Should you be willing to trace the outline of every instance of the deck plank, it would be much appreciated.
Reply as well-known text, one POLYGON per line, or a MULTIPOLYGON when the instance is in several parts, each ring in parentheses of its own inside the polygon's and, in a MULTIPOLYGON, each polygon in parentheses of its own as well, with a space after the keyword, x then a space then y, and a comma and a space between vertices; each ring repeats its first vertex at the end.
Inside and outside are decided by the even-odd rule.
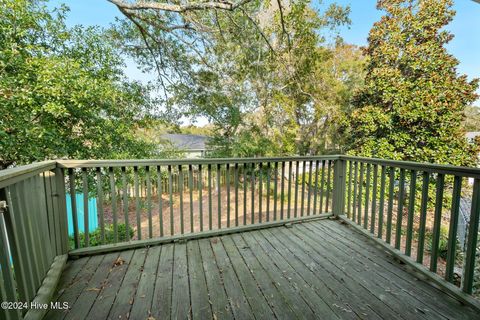
POLYGON ((108 317, 112 319, 121 319, 128 318, 133 302, 143 266, 146 257, 147 249, 137 249, 134 253, 124 277, 109 314, 108 317))
MULTIPOLYGON (((328 233, 331 238, 329 242, 335 247, 340 250, 345 250, 357 256, 357 259, 370 266, 372 270, 382 278, 384 282, 389 283, 400 289, 405 293, 418 302, 419 306, 424 306, 423 310, 436 313, 438 317, 443 317, 461 319, 470 319, 474 311, 465 312, 469 308, 462 305, 457 301, 431 285, 414 277, 409 273, 397 262, 392 257, 386 256, 384 252, 379 250, 373 246, 369 246, 366 242, 362 247, 359 241, 349 241, 353 236, 358 236, 357 232, 346 227, 339 227, 336 222, 329 222, 321 225, 317 224, 305 225, 309 229, 318 231, 320 236, 322 233, 328 233)), ((368 241, 360 236, 359 240, 368 241)), ((321 239, 329 240, 326 236, 321 239)))
POLYGON ((109 273, 114 262, 118 258, 119 254, 118 252, 106 255, 96 270, 94 275, 90 280, 73 306, 66 315, 66 319, 85 319, 88 313, 98 296, 103 284, 106 277, 109 273))
POLYGON ((71 283, 65 290, 58 298, 57 301, 69 303, 69 310, 65 310, 61 310, 58 312, 54 311, 49 314, 49 319, 64 319, 68 311, 72 308, 76 301, 79 296, 87 285, 94 274, 97 268, 104 258, 104 256, 92 256, 87 262, 80 271, 71 283))
POLYGON ((174 264, 173 277, 172 304, 171 319, 186 319, 190 318, 190 297, 188 273, 187 247, 185 243, 176 243, 174 250, 174 264))
POLYGON ((324 251, 324 257, 340 268, 345 274, 349 276, 349 280, 366 289, 379 300, 385 304, 384 309, 388 308, 399 314, 401 313, 401 317, 405 319, 438 319, 438 316, 427 314, 428 310, 424 310, 410 304, 405 300, 410 297, 401 291, 394 290, 389 286, 383 286, 378 284, 376 276, 362 260, 363 267, 358 268, 357 261, 353 255, 349 255, 339 250, 328 250, 333 248, 320 239, 315 239, 315 236, 304 226, 295 226, 291 231, 304 241, 312 246, 317 245, 317 252, 324 251), (320 250, 321 246, 325 250, 320 250))
MULTIPOLYGON (((332 308, 339 317, 343 319, 353 319, 362 318, 362 313, 358 313, 349 305, 347 300, 342 297, 344 297, 338 290, 333 289, 339 285, 335 283, 335 279, 327 273, 322 274, 321 277, 309 267, 303 263, 301 258, 297 257, 294 253, 289 251, 286 246, 281 243, 272 233, 272 230, 265 230, 265 236, 279 254, 290 264, 292 268, 298 272, 301 276, 332 308)), ((301 255, 298 251, 296 255, 301 255)))
POLYGON ((315 249, 300 239, 291 236, 291 232, 288 233, 280 228, 274 235, 292 252, 297 252, 299 257, 304 261, 305 265, 313 270, 323 277, 325 275, 329 275, 337 280, 331 283, 333 290, 337 291, 344 296, 346 300, 352 308, 358 309, 357 314, 367 319, 400 319, 400 317, 392 311, 386 308, 384 304, 378 301, 376 297, 362 287, 355 285, 353 281, 349 281, 347 275, 336 271, 340 270, 333 264, 324 258, 324 254, 319 254, 313 250, 315 249))
POLYGON ((191 241, 187 243, 188 263, 189 277, 191 293, 192 319, 209 319, 213 318, 211 307, 208 297, 208 292, 205 277, 203 270, 202 260, 199 246, 197 241, 191 241))
POLYGON ((107 318, 117 293, 121 286, 121 284, 127 270, 128 265, 133 257, 133 250, 121 252, 117 260, 112 263, 110 272, 95 302, 89 312, 86 318, 89 319, 105 319, 107 318))
POLYGON ((147 319, 151 314, 152 302, 154 287, 153 283, 154 283, 157 275, 157 271, 161 250, 161 246, 156 246, 148 249, 146 256, 145 261, 136 292, 132 307, 129 318, 132 319, 147 319))
POLYGON ((322 315, 329 319, 338 319, 337 315, 329 307, 315 292, 307 283, 292 270, 288 268, 288 264, 282 259, 277 256, 274 251, 270 251, 270 248, 259 231, 255 231, 245 238, 247 243, 251 248, 255 248, 254 253, 267 272, 271 275, 272 279, 279 285, 286 298, 303 314, 308 318, 315 318, 322 315))
POLYGON ((269 304, 259 287, 255 279, 250 272, 243 259, 230 236, 223 236, 221 240, 226 252, 229 257, 233 267, 243 288, 248 301, 256 318, 261 319, 265 319, 274 317, 274 314, 278 319, 282 319, 283 313, 274 313, 275 308, 269 304))
POLYGON ((68 262, 54 296, 55 301, 69 303, 70 311, 49 311, 45 319, 274 319, 399 319, 475 319, 478 314, 428 283, 418 279, 384 251, 371 244, 368 238, 336 221, 320 220, 273 228, 167 244, 82 258, 68 262))
POLYGON ((202 258, 203 266, 207 287, 208 288, 209 302, 211 305, 214 318, 221 319, 233 319, 233 315, 231 309, 221 278, 210 243, 210 239, 202 239, 198 241, 202 258))
POLYGON ((172 287, 173 289, 172 281, 174 257, 174 244, 162 245, 157 273, 156 281, 152 281, 155 287, 152 302, 152 317, 156 319, 170 319, 171 311, 171 307, 172 287))
POLYGON ((278 314, 287 319, 296 319, 298 316, 289 303, 277 288, 274 282, 272 281, 267 273, 258 261, 250 248, 245 242, 243 238, 239 233, 231 236, 238 250, 249 270, 256 280, 258 285, 264 294, 269 303, 277 316, 278 314))
POLYGON ((252 310, 244 294, 243 289, 237 277, 230 261, 219 238, 215 237, 210 239, 210 243, 215 257, 217 266, 218 266, 224 287, 228 297, 233 314, 236 319, 254 319, 252 310))
POLYGON ((275 249, 268 241, 265 237, 266 233, 260 232, 256 232, 251 234, 263 250, 263 254, 269 257, 271 260, 277 267, 276 272, 284 277, 290 283, 292 288, 303 298, 305 302, 314 312, 317 317, 324 316, 330 319, 338 319, 339 317, 334 311, 322 298, 324 294, 323 292, 317 293, 310 284, 305 281, 275 249))
MULTIPOLYGON (((71 284, 75 278, 85 265, 91 257, 84 257, 74 261, 69 261, 65 267, 59 280, 59 284, 58 285, 55 293, 51 301, 60 301, 59 298, 63 293, 71 284)), ((64 313, 60 310, 52 310, 47 313, 45 317, 56 319, 57 318, 56 313, 64 313)))

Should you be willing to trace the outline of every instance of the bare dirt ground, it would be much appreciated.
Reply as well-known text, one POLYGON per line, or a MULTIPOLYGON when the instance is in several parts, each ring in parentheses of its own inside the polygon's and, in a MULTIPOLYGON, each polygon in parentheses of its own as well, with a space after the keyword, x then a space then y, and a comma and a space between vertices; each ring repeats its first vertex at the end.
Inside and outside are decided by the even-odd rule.
MULTIPOLYGON (((272 195, 267 206, 266 190, 262 194, 262 207, 260 208, 260 196, 257 189, 254 194, 254 204, 252 208, 252 194, 251 189, 247 189, 246 196, 243 189, 239 189, 237 201, 233 187, 230 188, 230 199, 228 199, 227 187, 222 187, 220 191, 220 198, 217 190, 212 190, 210 207, 208 190, 202 190, 202 199, 197 191, 192 192, 193 201, 191 203, 189 191, 183 193, 181 202, 180 193, 174 193, 170 202, 169 194, 162 194, 162 204, 161 208, 163 224, 160 223, 160 202, 157 196, 152 197, 151 216, 151 223, 149 217, 146 197, 140 199, 139 214, 141 225, 138 229, 135 197, 128 200, 128 223, 135 231, 134 239, 138 239, 140 234, 142 239, 150 237, 150 222, 153 237, 161 236, 163 226, 163 236, 182 234, 182 220, 183 222, 183 233, 200 232, 203 224, 203 230, 212 230, 240 225, 271 221, 289 217, 301 216, 302 212, 301 193, 299 189, 296 210, 294 191, 292 187, 290 210, 288 210, 288 198, 284 197, 283 206, 279 196, 276 202, 276 214, 275 210, 275 202, 272 195), (200 203, 202 207, 202 219, 200 213, 200 203), (183 206, 183 217, 181 208, 183 206)), ((308 207, 308 195, 305 191, 303 210, 303 215, 313 214, 314 199, 312 194, 310 200, 310 207, 308 207)), ((112 205, 105 203, 104 208, 104 216, 106 225, 113 223, 112 205)), ((118 223, 125 223, 125 214, 120 199, 117 203, 117 211, 118 223)), ((316 213, 319 213, 320 196, 317 196, 316 213)), ((323 205, 325 209, 326 200, 324 197, 323 205)))

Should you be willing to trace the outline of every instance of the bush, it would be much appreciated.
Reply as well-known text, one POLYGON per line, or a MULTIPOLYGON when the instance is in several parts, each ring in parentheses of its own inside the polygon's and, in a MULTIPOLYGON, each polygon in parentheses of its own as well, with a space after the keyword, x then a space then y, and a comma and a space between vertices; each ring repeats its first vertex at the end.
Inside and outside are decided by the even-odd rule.
MULTIPOLYGON (((441 258, 446 259, 448 251, 448 228, 445 226, 441 226, 440 229, 440 235, 439 240, 438 253, 441 258)), ((425 234, 425 240, 427 244, 427 251, 431 252, 432 250, 432 241, 433 235, 432 231, 428 230, 427 230, 425 234)))
MULTIPOLYGON (((102 244, 101 230, 102 229, 98 228, 93 231, 89 232, 89 246, 97 246, 102 244)), ((105 244, 110 244, 115 243, 114 238, 114 230, 113 225, 105 225, 105 244)), ((127 241, 126 225, 122 223, 117 225, 117 229, 118 241, 119 242, 127 241)), ((85 233, 80 231, 79 235, 80 247, 85 247, 85 233)), ((74 238, 72 234, 69 239, 70 248, 74 248, 74 238)), ((129 232, 130 240, 134 236, 134 232, 133 228, 129 225, 129 232)))

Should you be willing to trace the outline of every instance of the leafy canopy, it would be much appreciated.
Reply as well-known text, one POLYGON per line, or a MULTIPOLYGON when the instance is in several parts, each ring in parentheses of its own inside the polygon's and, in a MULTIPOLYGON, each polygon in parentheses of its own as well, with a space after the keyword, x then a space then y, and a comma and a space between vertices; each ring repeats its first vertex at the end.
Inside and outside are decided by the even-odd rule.
POLYGON ((124 66, 119 53, 99 28, 65 27, 65 16, 68 10, 64 7, 53 10, 47 9, 44 1, 15 0, 0 0, 0 130, 0 168, 50 158, 100 158, 145 157, 155 152, 153 146, 137 139, 134 134, 135 130, 150 113, 152 103, 147 89, 139 84, 127 81, 122 71, 124 66))
POLYGON ((462 126, 464 109, 478 98, 474 91, 478 88, 478 79, 468 81, 466 76, 457 74, 458 60, 446 51, 445 46, 454 36, 444 29, 454 16, 451 0, 380 0, 377 5, 378 9, 385 11, 385 15, 373 27, 370 32, 366 52, 369 58, 366 68, 365 86, 354 97, 355 109, 351 115, 349 125, 346 130, 350 133, 349 148, 351 153, 360 155, 403 160, 410 160, 458 165, 474 165, 476 151, 474 146, 467 143, 462 126))
MULTIPOLYGON (((362 58, 358 49, 336 40, 336 27, 349 23, 348 14, 350 9, 333 4, 320 10, 314 9, 309 1, 305 0, 245 1, 234 10, 205 9, 178 14, 154 9, 151 2, 145 5, 137 1, 131 7, 125 6, 120 8, 128 18, 118 23, 113 33, 125 50, 147 71, 156 71, 159 76, 159 86, 166 91, 165 102, 168 107, 168 116, 174 120, 189 118, 193 120, 200 116, 207 118, 213 127, 212 146, 216 149, 212 156, 251 156, 319 153, 336 146, 333 141, 339 142, 336 125, 349 107, 350 92, 362 82, 362 58), (150 9, 133 10, 141 5, 150 9), (172 22, 180 27, 172 29, 172 22)), ((317 5, 322 8, 322 0, 317 5)))

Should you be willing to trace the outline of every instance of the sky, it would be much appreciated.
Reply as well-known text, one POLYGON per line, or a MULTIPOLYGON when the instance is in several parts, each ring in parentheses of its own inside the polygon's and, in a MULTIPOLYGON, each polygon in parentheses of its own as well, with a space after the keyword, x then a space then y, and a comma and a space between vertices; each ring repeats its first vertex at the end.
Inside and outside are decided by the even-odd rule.
MULTIPOLYGON (((448 50, 460 61, 458 72, 467 75, 469 79, 480 78, 480 4, 470 0, 455 0, 454 8, 457 13, 454 19, 446 29, 453 33, 455 37, 447 46, 448 50)), ((351 9, 350 17, 352 24, 347 28, 342 28, 340 34, 346 42, 362 46, 366 45, 369 31, 375 21, 379 20, 383 12, 376 10, 376 0, 324 0, 319 8, 324 8, 333 2, 343 5, 349 5, 351 9)), ((74 25, 79 24, 86 25, 96 25, 107 27, 115 21, 115 17, 121 17, 121 14, 115 6, 106 0, 51 0, 48 5, 55 6, 64 3, 71 7, 67 19, 67 25, 74 25)), ((147 81, 153 79, 153 75, 144 74, 136 68, 134 63, 129 59, 126 71, 127 76, 134 80, 147 81)), ((320 0, 313 0, 314 5, 320 0)), ((480 98, 476 104, 480 104, 480 98)))

